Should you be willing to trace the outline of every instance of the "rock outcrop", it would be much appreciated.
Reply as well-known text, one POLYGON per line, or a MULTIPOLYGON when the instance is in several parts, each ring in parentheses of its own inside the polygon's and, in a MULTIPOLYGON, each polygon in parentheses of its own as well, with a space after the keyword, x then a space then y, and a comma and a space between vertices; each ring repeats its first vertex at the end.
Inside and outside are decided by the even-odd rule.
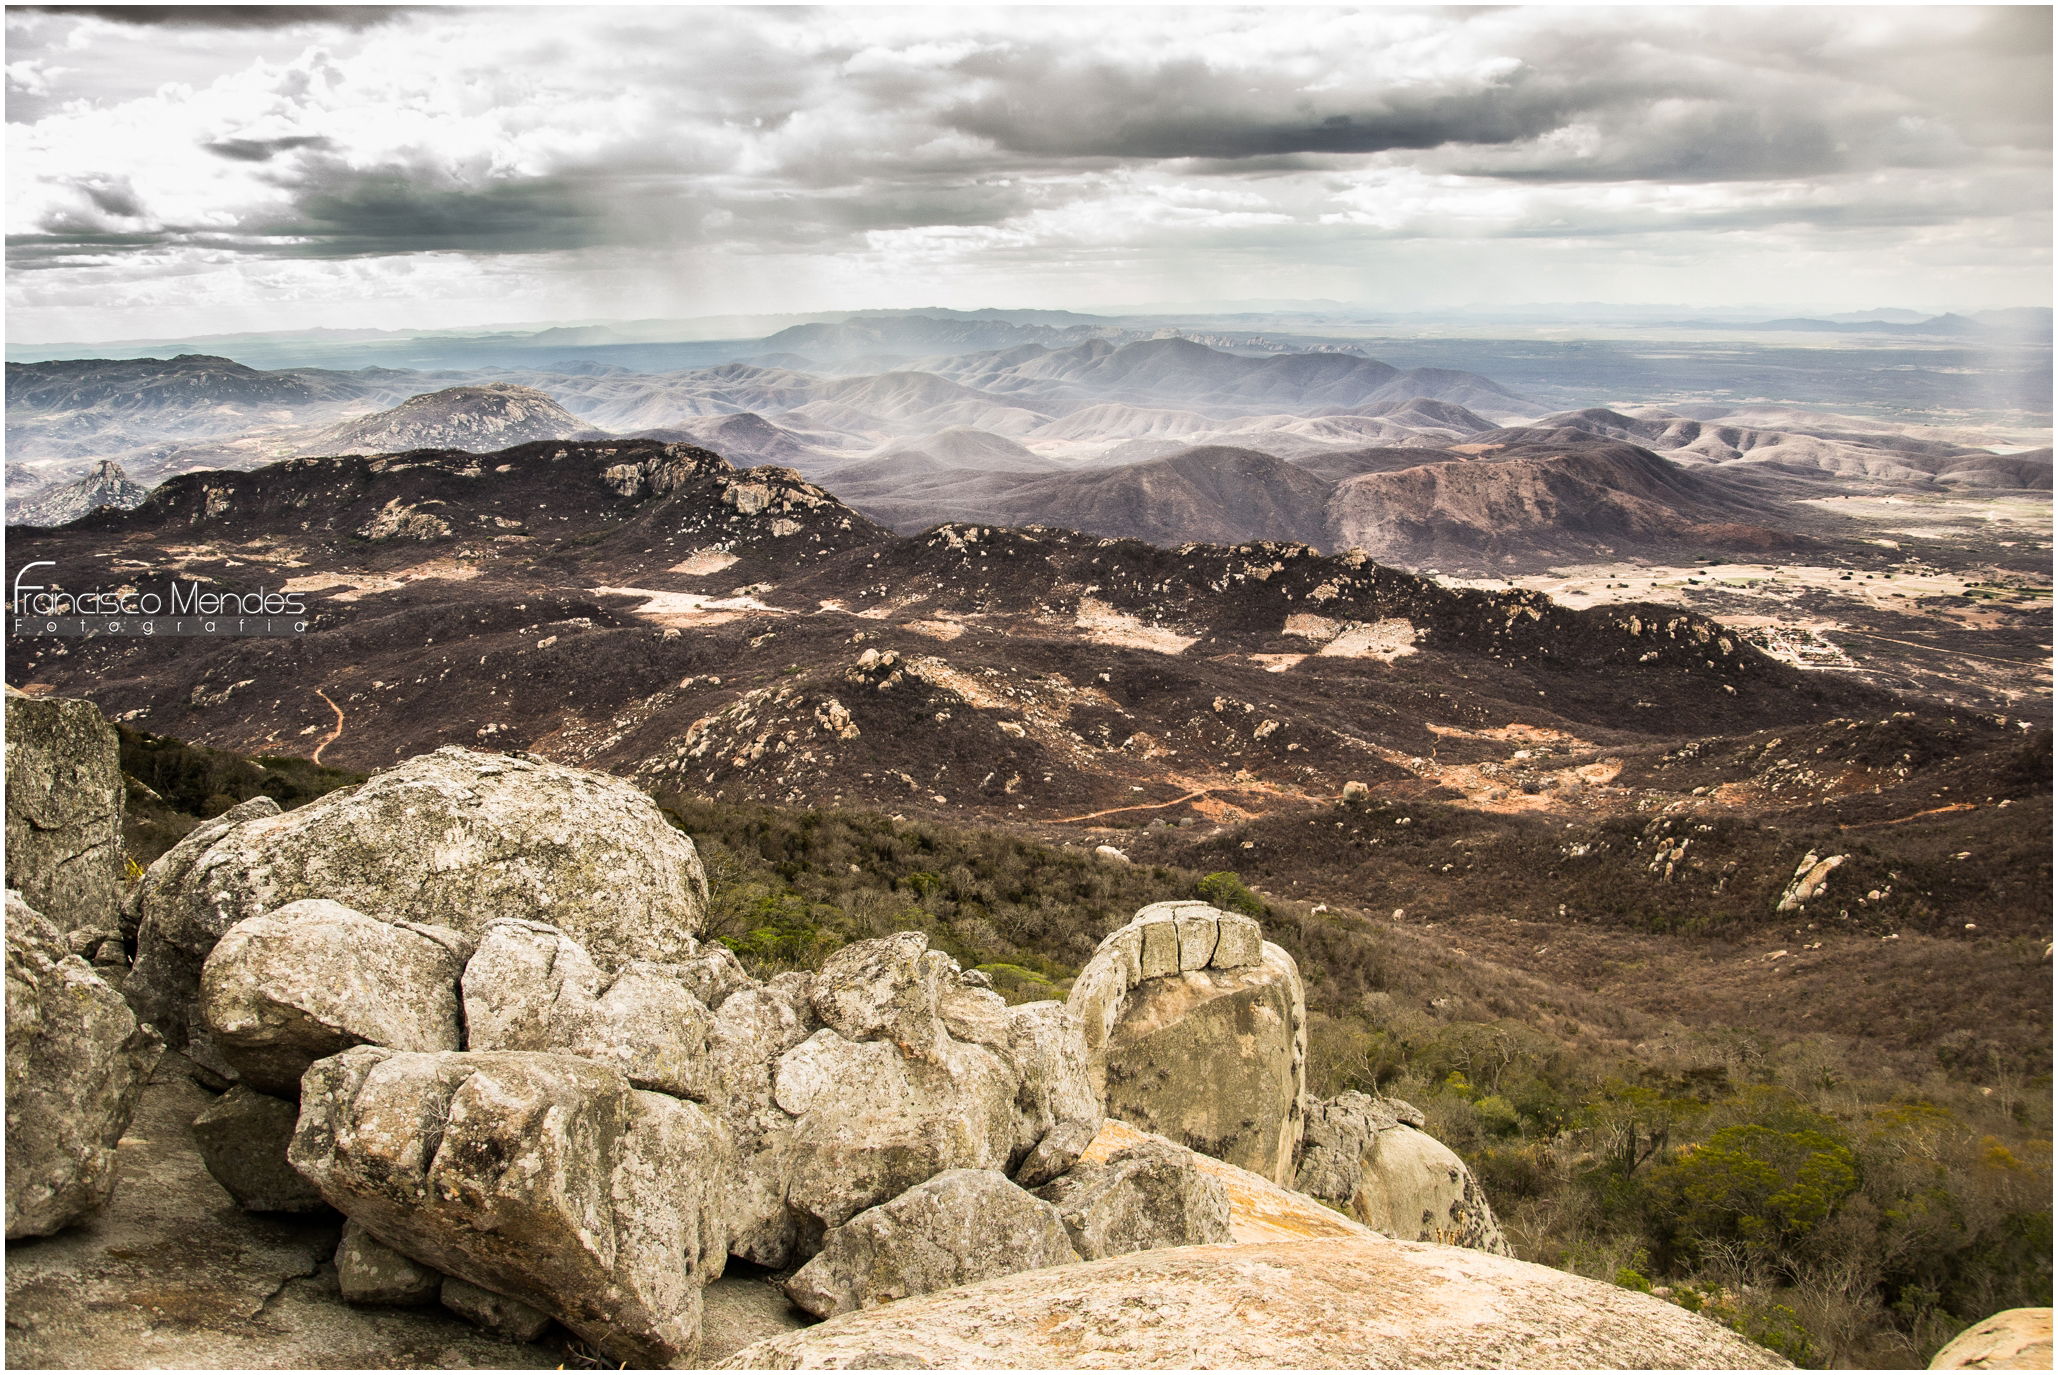
POLYGON ((1304 1240, 1331 1237, 1374 1238, 1378 1233, 1333 1208, 1254 1173, 1191 1150, 1109 1118, 1079 1159, 1089 1165, 1105 1164, 1117 1154, 1147 1141, 1182 1152, 1198 1172, 1218 1182, 1227 1196, 1229 1240, 1248 1243, 1304 1240))
POLYGON ((1020 1271, 1076 1262, 1080 1259, 1058 1209, 1027 1192, 995 1170, 947 1170, 887 1202, 861 1212, 826 1236, 821 1250, 786 1283, 786 1294, 802 1308, 821 1318, 1020 1271))
POLYGON ((225 933, 204 962, 200 983, 200 1015, 223 1058, 255 1089, 297 1098, 301 1077, 312 1062, 364 1042, 409 1051, 457 1050, 460 1044, 457 984, 467 943, 454 930, 380 921, 327 899, 302 899, 238 923, 225 933))
POLYGON ((115 1189, 115 1150, 163 1043, 138 1022, 122 997, 77 956, 67 952, 57 926, 11 893, 5 903, 6 983, 6 1237, 49 1235, 97 1211, 115 1189))
POLYGON ((1283 949, 1263 940, 1257 921, 1197 902, 1167 902, 1146 907, 1129 923, 1107 936, 1076 979, 1067 1001, 1083 1022, 1091 1072, 1109 1115, 1283 1183, 1290 1180, 1298 1137, 1306 1058, 1305 997, 1294 961, 1283 949))
POLYGON ((71 948, 91 958, 99 940, 117 941, 122 861, 122 811, 125 794, 116 732, 93 703, 82 699, 27 695, 9 686, 5 692, 6 786, 6 884, 65 935, 82 932, 71 948))
POLYGON ((1192 1154, 1166 1141, 1148 1139, 1119 1149, 1101 1163, 1084 1162, 1037 1192, 1040 1197, 1054 1205, 1077 1251, 1088 1260, 1163 1247, 1231 1241, 1229 1199, 1223 1184, 1195 1167, 1192 1154))
POLYGON ((356 788, 333 793, 289 813, 238 809, 192 835, 153 864, 138 895, 138 958, 127 989, 139 1012, 177 1044, 183 1044, 200 963, 233 925, 305 898, 329 899, 378 920, 450 928, 474 937, 499 918, 544 919, 584 945, 596 962, 611 971, 633 960, 672 960, 692 955, 705 908, 705 878, 696 850, 645 795, 619 780, 538 760, 445 747, 388 769, 356 788))
POLYGON ((721 1215, 730 1167, 727 1134, 700 1108, 672 1097, 633 1089, 619 1071, 578 1057, 521 1052, 408 1053, 361 1045, 318 1063, 304 1080, 301 1116, 288 1159, 333 1205, 407 1255, 445 1273, 554 1317, 618 1360, 661 1366, 687 1362, 697 1353, 702 1286, 723 1268, 729 1240, 721 1215))
POLYGON ((1310 1108, 1299 1155, 1295 1187, 1391 1237, 1464 1246, 1504 1255, 1511 1254, 1476 1177, 1456 1154, 1422 1130, 1420 1113, 1405 1103, 1349 1092, 1310 1108))
POLYGON ((1332 1239, 1286 1243, 1172 1248, 1012 1275, 855 1313, 744 1348, 718 1369, 948 1368, 1286 1368, 1489 1369, 1494 1368, 1765 1369, 1785 1363, 1723 1326, 1652 1297, 1579 1276, 1466 1249, 1379 1239, 1332 1239))
POLYGON ((2053 1362, 2052 1313, 2051 1307, 2007 1309, 1970 1327, 1940 1349, 1929 1365, 1929 1369, 2018 1369, 2051 1370, 2053 1362))

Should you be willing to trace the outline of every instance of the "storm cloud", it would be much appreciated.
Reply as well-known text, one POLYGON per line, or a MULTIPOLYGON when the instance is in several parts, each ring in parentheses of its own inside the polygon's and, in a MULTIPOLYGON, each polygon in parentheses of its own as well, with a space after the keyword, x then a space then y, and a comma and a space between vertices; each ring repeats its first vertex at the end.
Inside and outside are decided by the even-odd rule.
POLYGON ((380 281, 417 308, 425 274, 491 296, 518 282, 541 306, 597 290, 731 309, 943 302, 1072 305, 1150 289, 1365 297, 1406 280, 1416 297, 1464 295, 1497 278, 1451 268, 1465 256, 1575 275, 1557 295, 1592 295, 1613 264, 1671 274, 1670 299, 1730 299, 1747 286, 1840 263, 1853 292, 1956 282, 1967 304, 2005 304, 2049 288, 2050 12, 2043 8, 1683 9, 1084 9, 65 7, 9 10, 10 251, 16 320, 54 320, 83 299, 156 310, 183 278, 206 300, 296 308, 347 278, 356 301, 380 281), (797 302, 801 290, 873 297, 797 302))

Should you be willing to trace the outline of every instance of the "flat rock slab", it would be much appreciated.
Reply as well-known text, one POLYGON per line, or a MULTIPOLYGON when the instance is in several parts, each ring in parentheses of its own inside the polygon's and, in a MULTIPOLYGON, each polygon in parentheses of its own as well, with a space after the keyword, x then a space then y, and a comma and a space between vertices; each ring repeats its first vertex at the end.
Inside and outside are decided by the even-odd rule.
POLYGON ((562 1345, 517 1343, 491 1336, 440 1310, 358 1309, 342 1302, 331 1261, 341 1230, 334 1218, 256 1217, 244 1212, 206 1172, 190 1134, 189 1122, 213 1100, 190 1080, 182 1060, 167 1055, 145 1091, 118 1153, 121 1187, 94 1220, 52 1237, 8 1244, 5 1363, 12 1368, 556 1368, 568 1362, 562 1345))
POLYGON ((1320 1241, 1168 1248, 1014 1275, 859 1311, 742 1350, 720 1365, 728 1369, 1112 1368, 1483 1369, 1503 1368, 1764 1369, 1785 1363, 1718 1324, 1656 1299, 1585 1278, 1472 1250, 1421 1243, 1340 1238, 1320 1241))

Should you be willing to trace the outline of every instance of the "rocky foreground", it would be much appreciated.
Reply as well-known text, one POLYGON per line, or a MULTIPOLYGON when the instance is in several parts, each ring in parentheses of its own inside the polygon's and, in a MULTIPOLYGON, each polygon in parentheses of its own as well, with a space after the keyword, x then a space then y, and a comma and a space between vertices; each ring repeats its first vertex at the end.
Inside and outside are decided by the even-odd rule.
POLYGON ((601 1361, 645 1366, 1226 1365, 1763 1367, 1781 1362, 1723 1327, 1645 1296, 1509 1259, 1479 1185, 1406 1104, 1356 1095, 1309 1100, 1301 974, 1251 919, 1195 902, 1157 903, 1108 933, 1063 1000, 1012 1005, 916 931, 846 945, 814 972, 755 978, 724 945, 699 940, 707 887, 694 845, 630 784, 527 757, 442 748, 289 813, 260 797, 196 829, 111 902, 119 857, 119 779, 106 724, 89 704, 9 695, 8 1119, 9 1361, 52 1365, 361 1364, 511 1365, 601 1361), (196 1160, 236 1205, 198 1203, 196 1160))

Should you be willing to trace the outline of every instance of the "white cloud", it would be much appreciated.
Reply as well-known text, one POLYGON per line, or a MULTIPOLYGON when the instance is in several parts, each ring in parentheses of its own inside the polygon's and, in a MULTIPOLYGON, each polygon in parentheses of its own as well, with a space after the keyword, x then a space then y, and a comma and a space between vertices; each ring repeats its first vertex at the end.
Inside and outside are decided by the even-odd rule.
POLYGON ((223 319, 400 325, 473 312, 599 314, 620 298, 636 313, 921 304, 1068 304, 1153 288, 1244 297, 1268 282, 1306 296, 1459 299, 1486 282, 1576 276, 1589 294, 1726 301, 1790 277, 1824 303, 1889 299, 1974 306, 2048 299, 2049 11, 1916 9, 777 9, 431 9, 271 28, 149 27, 10 10, 9 289, 18 334, 200 332, 223 319))

